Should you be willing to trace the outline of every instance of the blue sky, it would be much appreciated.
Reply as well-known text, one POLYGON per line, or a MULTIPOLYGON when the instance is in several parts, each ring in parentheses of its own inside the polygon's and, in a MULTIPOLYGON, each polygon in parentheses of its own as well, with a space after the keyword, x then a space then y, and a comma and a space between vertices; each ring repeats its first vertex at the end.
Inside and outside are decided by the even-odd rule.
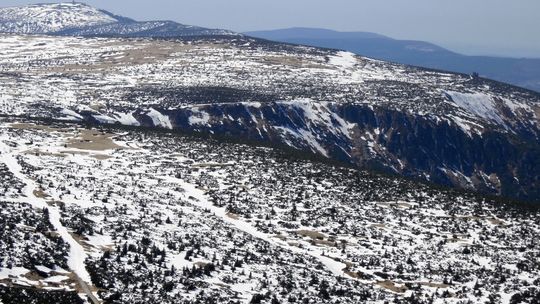
MULTIPOLYGON (((502 55, 518 57, 523 56, 540 58, 540 0, 348 0, 178 0, 86 0, 88 4, 140 20, 163 19, 178 21, 182 23, 242 31, 296 27, 315 27, 349 31, 370 31, 401 39, 412 39, 429 41, 457 51, 469 54, 502 55)), ((12 6, 40 2, 59 2, 44 0, 2 0, 0 6, 12 6)))

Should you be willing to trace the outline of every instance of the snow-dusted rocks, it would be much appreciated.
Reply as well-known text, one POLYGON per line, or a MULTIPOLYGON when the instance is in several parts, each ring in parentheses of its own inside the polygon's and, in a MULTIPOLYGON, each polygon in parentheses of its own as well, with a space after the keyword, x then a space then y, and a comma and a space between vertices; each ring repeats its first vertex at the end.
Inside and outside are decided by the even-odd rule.
POLYGON ((79 4, 43 5, 18 11, 32 26, 7 20, 14 32, 94 36, 176 36, 176 40, 0 35, 0 209, 0 303, 314 303, 529 303, 540 296, 539 244, 535 241, 540 230, 538 209, 519 204, 508 204, 462 192, 437 189, 420 183, 332 165, 334 160, 464 188, 534 200, 538 198, 539 94, 475 77, 431 71, 373 60, 338 51, 280 44, 169 22, 137 22, 79 4), (302 152, 219 142, 213 138, 288 146, 302 152), (203 140, 177 135, 177 131, 207 134, 210 139, 203 140), (84 28, 70 27, 78 21, 84 28))
POLYGON ((0 8, 0 32, 8 33, 31 34, 38 34, 53 33, 68 29, 107 24, 118 22, 118 20, 111 15, 90 6, 80 3, 60 3, 56 4, 42 4, 30 5, 22 7, 14 7, 0 8))
POLYGON ((540 158, 540 110, 538 94, 487 80, 461 75, 437 72, 367 59, 344 52, 280 44, 243 37, 193 37, 174 40, 159 40, 103 38, 41 37, 2 35, 0 41, 3 51, 0 55, 0 113, 8 115, 26 115, 99 124, 123 124, 229 136, 234 138, 283 145, 352 164, 476 191, 531 200, 538 200, 540 188, 534 184, 540 171, 533 160, 540 158))
POLYGON ((59 35, 78 36, 94 36, 133 37, 149 37, 172 38, 180 37, 203 36, 242 36, 232 31, 219 29, 211 29, 200 27, 180 24, 172 21, 144 21, 142 22, 132 21, 120 22, 102 25, 91 26, 82 28, 70 29, 55 33, 59 35))
MULTIPOLYGON (((1 197, 3 228, 0 243, 9 255, 0 254, 1 286, 7 282, 22 284, 34 292, 42 292, 41 285, 57 289, 76 291, 87 301, 76 280, 63 278, 70 276, 73 243, 58 230, 68 231, 86 257, 83 268, 92 276, 89 284, 100 291, 95 295, 100 301, 118 303, 193 303, 211 301, 218 303, 242 302, 379 303, 398 301, 405 303, 475 303, 489 301, 515 303, 531 301, 539 292, 538 234, 540 230, 538 210, 503 204, 469 194, 435 189, 422 184, 295 158, 278 150, 195 139, 162 132, 82 129, 68 124, 49 125, 12 123, 3 119, 0 126, 2 154, 10 153, 18 165, 8 164, 14 180, 23 180, 27 186, 1 197), (50 224, 44 210, 20 202, 28 199, 30 181, 35 181, 36 190, 31 193, 59 211, 61 227, 50 224), (28 254, 25 248, 34 240, 36 244, 28 254), (34 250, 42 253, 39 258, 30 259, 34 250)), ((0 299, 5 291, 0 286, 0 299)), ((14 294, 18 289, 5 289, 14 294)))
POLYGON ((17 115, 25 114, 71 120, 80 119, 90 122, 153 126, 194 131, 229 134, 246 139, 272 141, 365 166, 371 166, 438 182, 500 194, 536 197, 523 174, 531 174, 517 167, 522 164, 523 152, 506 155, 513 168, 485 166, 502 157, 491 148, 478 158, 472 158, 463 147, 483 146, 488 141, 497 141, 505 151, 513 144, 507 137, 518 135, 523 142, 536 143, 538 139, 537 96, 511 87, 458 75, 436 73, 352 56, 347 53, 275 44, 249 39, 205 39, 177 41, 60 38, 4 36, 1 41, 7 51, 2 56, 3 93, 0 99, 3 113, 17 115), (418 164, 416 147, 421 148, 426 163, 418 164), (443 151, 457 147, 451 159, 443 151), (407 136, 407 145, 399 135, 406 132, 415 136, 407 136))
POLYGON ((37 34, 79 36, 105 36, 128 37, 170 37, 193 36, 242 36, 229 30, 211 29, 181 24, 171 21, 148 21, 140 22, 101 10, 79 2, 73 3, 66 2, 64 3, 38 4, 25 6, 0 8, 0 33, 37 34))

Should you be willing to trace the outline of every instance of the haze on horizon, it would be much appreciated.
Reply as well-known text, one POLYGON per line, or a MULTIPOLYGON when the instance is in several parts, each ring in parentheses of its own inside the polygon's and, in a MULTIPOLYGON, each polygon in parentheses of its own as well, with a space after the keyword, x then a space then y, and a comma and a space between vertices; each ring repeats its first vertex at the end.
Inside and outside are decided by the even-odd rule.
MULTIPOLYGON (((297 0, 293 1, 277 0, 231 0, 227 1, 213 0, 140 0, 118 1, 102 0, 85 0, 87 4, 110 11, 116 14, 140 20, 171 20, 186 24, 228 29, 240 32, 295 27, 308 27, 323 28, 344 31, 363 31, 381 34, 398 39, 421 40, 431 42, 461 53, 472 55, 486 55, 540 58, 540 40, 539 36, 540 22, 540 0, 522 0, 518 1, 502 0, 464 0, 444 1, 422 0, 363 0, 336 0, 332 1, 314 0, 297 0)), ((63 2, 47 0, 3 0, 0 6, 14 6, 38 3, 63 2)))

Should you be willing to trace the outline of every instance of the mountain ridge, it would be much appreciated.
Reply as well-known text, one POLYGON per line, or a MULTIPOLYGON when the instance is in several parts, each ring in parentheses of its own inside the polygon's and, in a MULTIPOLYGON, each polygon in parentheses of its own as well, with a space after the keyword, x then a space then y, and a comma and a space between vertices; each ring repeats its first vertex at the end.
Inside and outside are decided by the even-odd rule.
POLYGON ((107 14, 102 11, 87 5, 78 3, 56 3, 52 4, 38 4, 21 7, 16 7, 0 8, 0 31, 13 33, 36 34, 41 34, 54 33, 66 28, 72 28, 80 26, 81 24, 85 26, 112 23, 118 21, 113 14, 107 14))
POLYGON ((399 40, 368 32, 342 32, 324 29, 298 28, 276 30, 244 32, 248 35, 260 38, 284 42, 347 50, 360 55, 393 62, 468 74, 476 72, 485 77, 500 81, 509 83, 540 92, 540 58, 511 58, 488 56, 473 56, 463 55, 429 42, 413 40, 399 40))
POLYGON ((183 25, 156 22, 148 24, 128 21, 84 27, 89 36, 76 36, 74 31, 52 34, 0 34, 0 275, 0 303, 114 304, 289 303, 332 304, 532 303, 540 297, 540 140, 540 93, 477 76, 440 71, 367 58, 346 51, 281 43, 245 36, 212 34, 196 35, 183 25), (437 186, 433 183, 471 190, 476 193, 437 186), (154 38, 160 33, 180 36, 154 38), (125 35, 104 36, 114 32, 125 35))
POLYGON ((284 44, 245 37, 231 39, 221 36, 213 36, 167 40, 133 40, 122 38, 101 39, 64 37, 15 37, 3 40, 4 47, 14 51, 1 57, 5 74, 4 91, 12 93, 4 96, 2 113, 55 118, 94 124, 122 124, 230 136, 281 145, 343 161, 362 168, 370 168, 446 185, 525 200, 538 201, 537 184, 540 132, 540 94, 482 78, 406 66, 360 57, 348 52, 284 44), (40 64, 34 66, 32 57, 26 58, 29 72, 18 77, 29 81, 21 82, 13 78, 21 64, 10 64, 22 52, 31 52, 48 45, 48 57, 40 57, 40 64), (37 83, 31 75, 41 72, 54 72, 46 83, 37 83), (30 91, 32 98, 21 100, 18 95, 30 91), (108 73, 100 74, 105 67, 108 73), (21 43, 21 39, 32 43, 21 43))
POLYGON ((46 3, 23 6, 0 8, 0 32, 22 34, 36 34, 82 36, 153 37, 169 37, 217 35, 241 35, 231 31, 218 29, 211 29, 181 24, 173 21, 137 21, 133 19, 117 15, 102 9, 98 9, 84 3, 76 2, 65 2, 61 3, 46 3))
POLYGON ((431 182, 503 196, 536 201, 540 197, 538 181, 540 152, 540 94, 524 89, 473 75, 453 73, 382 61, 339 50, 280 43, 244 36, 222 35, 218 32, 205 33, 202 28, 159 22, 118 22, 67 30, 60 35, 36 36, 4 35, 0 43, 6 51, 0 56, 3 94, 1 114, 63 119, 94 124, 123 124, 230 136, 287 146, 358 166, 421 179, 431 182), (171 39, 143 39, 170 35, 175 29, 182 33, 171 39), (43 81, 35 82, 43 72, 49 76, 43 81), (21 53, 30 54, 22 59, 21 53), (45 48, 47 55, 40 55, 45 48))

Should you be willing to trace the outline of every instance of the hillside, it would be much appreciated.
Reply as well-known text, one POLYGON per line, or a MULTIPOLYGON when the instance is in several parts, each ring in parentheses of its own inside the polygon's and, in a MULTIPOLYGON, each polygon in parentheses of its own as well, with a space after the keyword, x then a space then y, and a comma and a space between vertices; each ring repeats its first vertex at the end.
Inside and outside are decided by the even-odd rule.
POLYGON ((516 87, 466 75, 438 72, 359 57, 351 53, 275 43, 242 37, 203 37, 164 41, 91 38, 16 36, 5 35, 0 39, 1 47, 7 51, 0 55, 1 88, 0 112, 5 115, 24 115, 110 124, 120 123, 226 136, 241 139, 288 146, 354 165, 486 193, 530 200, 539 199, 539 95, 516 87))
MULTIPOLYGON (((309 303, 314 304, 400 303, 407 304, 535 303, 540 297, 540 163, 540 94, 479 77, 414 67, 362 57, 349 52, 273 42, 224 31, 158 21, 139 22, 84 6, 84 10, 117 20, 111 23, 87 24, 72 29, 69 19, 82 18, 83 5, 43 5, 38 7, 62 11, 53 32, 0 32, 0 269, 0 304, 239 304, 309 303)), ((42 22, 42 14, 33 10, 32 17, 20 17, 22 21, 52 30, 52 24, 42 22)), ((21 7, 18 15, 25 16, 30 7, 21 7)))
POLYGON ((480 303, 491 301, 506 303, 533 303, 540 293, 537 235, 540 231, 538 210, 497 203, 491 200, 402 180, 295 158, 274 149, 223 143, 151 131, 112 129, 89 129, 66 123, 47 125, 37 121, 2 119, 0 123, 0 146, 3 175, 0 186, 5 189, 0 198, 0 299, 4 304, 33 302, 39 299, 44 303, 279 303, 308 301, 312 303, 445 303, 480 303))
POLYGON ((66 29, 107 24, 119 22, 113 15, 84 4, 76 3, 60 3, 58 4, 39 4, 20 7, 16 7, 0 8, 0 32, 32 34, 36 34, 55 33, 66 29))
POLYGON ((297 28, 279 30, 247 32, 246 35, 283 42, 346 50, 361 55, 382 60, 423 67, 469 74, 476 72, 484 77, 512 84, 540 92, 540 59, 524 58, 509 58, 482 56, 467 56, 453 52, 431 43, 420 41, 398 40, 372 33, 358 32, 342 32, 320 29, 297 28))
POLYGON ((110 36, 141 37, 170 37, 193 36, 222 35, 240 35, 231 31, 216 29, 211 29, 181 24, 171 21, 149 21, 139 22, 132 19, 116 15, 107 11, 98 9, 82 3, 39 4, 17 7, 0 8, 0 32, 5 33, 62 35, 75 36, 110 36))

